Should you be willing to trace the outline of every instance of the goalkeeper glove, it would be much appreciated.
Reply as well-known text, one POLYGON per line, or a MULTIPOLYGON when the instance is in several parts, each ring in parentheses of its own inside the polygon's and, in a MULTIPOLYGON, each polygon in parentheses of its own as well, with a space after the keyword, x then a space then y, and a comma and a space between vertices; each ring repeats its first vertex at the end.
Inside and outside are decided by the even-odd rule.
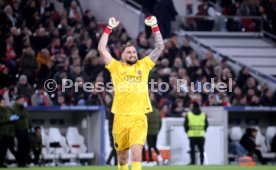
POLYGON ((145 19, 145 23, 146 25, 151 27, 153 32, 157 32, 160 31, 157 23, 157 18, 154 16, 149 16, 145 19))
POLYGON ((109 34, 113 31, 111 30, 115 28, 119 25, 120 22, 114 17, 111 17, 110 19, 109 17, 108 26, 106 27, 104 32, 108 34, 109 34))

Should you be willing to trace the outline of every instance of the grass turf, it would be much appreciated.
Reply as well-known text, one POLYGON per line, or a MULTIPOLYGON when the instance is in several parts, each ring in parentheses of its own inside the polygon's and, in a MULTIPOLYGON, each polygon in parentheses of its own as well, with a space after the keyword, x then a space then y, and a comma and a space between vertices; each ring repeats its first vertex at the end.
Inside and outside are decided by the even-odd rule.
MULTIPOLYGON (((157 166, 153 167, 143 167, 143 170, 275 170, 275 166, 259 166, 249 167, 231 166, 157 166)), ((42 167, 24 168, 20 168, 20 170, 28 170, 32 169, 45 170, 117 170, 117 167, 113 166, 84 166, 82 167, 42 167)), ((9 168, 9 170, 19 170, 19 168, 9 168)))

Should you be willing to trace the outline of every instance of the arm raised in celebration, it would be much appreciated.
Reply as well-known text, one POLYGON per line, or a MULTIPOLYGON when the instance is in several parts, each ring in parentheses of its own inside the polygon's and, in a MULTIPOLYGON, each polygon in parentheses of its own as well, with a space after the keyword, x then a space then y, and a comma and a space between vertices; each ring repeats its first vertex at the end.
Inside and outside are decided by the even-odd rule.
POLYGON ((164 49, 165 48, 163 39, 161 33, 157 24, 157 20, 155 16, 150 16, 145 19, 145 23, 146 25, 151 27, 154 34, 155 43, 155 47, 154 49, 149 55, 152 60, 152 61, 156 62, 162 53, 164 49))
POLYGON ((100 55, 103 59, 105 64, 107 65, 112 61, 112 57, 108 50, 107 51, 107 46, 109 35, 111 34, 112 30, 113 29, 119 25, 119 21, 117 20, 113 17, 112 17, 110 18, 109 19, 108 26, 106 26, 104 33, 102 35, 98 45, 98 50, 100 55))

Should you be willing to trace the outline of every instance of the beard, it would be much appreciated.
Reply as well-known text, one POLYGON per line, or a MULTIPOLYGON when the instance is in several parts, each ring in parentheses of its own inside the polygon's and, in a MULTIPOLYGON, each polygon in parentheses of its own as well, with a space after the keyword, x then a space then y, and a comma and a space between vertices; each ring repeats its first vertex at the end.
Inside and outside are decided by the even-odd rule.
POLYGON ((136 60, 132 61, 130 60, 126 60, 126 63, 130 65, 132 65, 136 63, 138 61, 136 60))

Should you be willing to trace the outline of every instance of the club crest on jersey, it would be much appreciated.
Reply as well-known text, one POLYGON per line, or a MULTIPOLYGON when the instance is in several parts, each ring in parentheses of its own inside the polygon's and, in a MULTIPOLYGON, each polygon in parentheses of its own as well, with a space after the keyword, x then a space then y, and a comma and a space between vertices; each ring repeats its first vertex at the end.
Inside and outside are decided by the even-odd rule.
POLYGON ((140 77, 142 75, 142 71, 141 70, 137 70, 139 71, 137 72, 140 77))

